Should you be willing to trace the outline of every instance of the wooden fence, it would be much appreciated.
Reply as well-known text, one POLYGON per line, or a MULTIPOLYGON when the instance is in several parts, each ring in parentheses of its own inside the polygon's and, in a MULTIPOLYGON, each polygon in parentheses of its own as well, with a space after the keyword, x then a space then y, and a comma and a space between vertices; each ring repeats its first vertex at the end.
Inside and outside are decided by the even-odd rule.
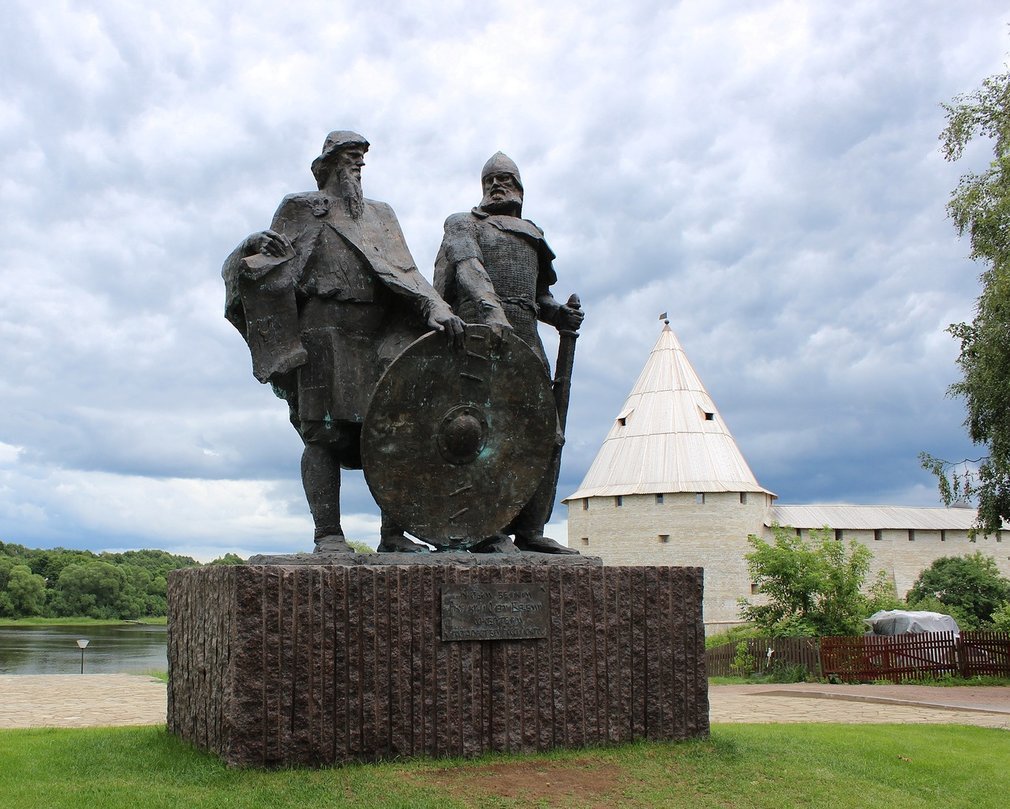
POLYGON ((747 644, 747 653, 753 665, 748 667, 750 671, 739 671, 732 667, 737 655, 737 643, 730 643, 708 649, 706 653, 706 667, 708 676, 741 676, 754 672, 763 674, 776 667, 803 666, 807 672, 816 677, 820 676, 818 638, 753 638, 738 642, 747 644))
POLYGON ((821 639, 820 648, 823 675, 846 681, 887 680, 893 682, 930 676, 959 675, 966 678, 980 675, 1010 677, 1010 634, 991 632, 965 632, 956 637, 951 631, 893 636, 827 637, 821 639))
POLYGON ((706 651, 706 668, 709 676, 737 676, 751 672, 764 673, 776 667, 801 665, 814 677, 832 677, 851 682, 882 680, 900 682, 907 679, 953 675, 969 678, 975 676, 1010 677, 1010 633, 988 632, 965 632, 956 637, 951 631, 893 636, 754 639, 746 640, 749 671, 741 672, 733 667, 738 654, 737 643, 729 643, 706 651))

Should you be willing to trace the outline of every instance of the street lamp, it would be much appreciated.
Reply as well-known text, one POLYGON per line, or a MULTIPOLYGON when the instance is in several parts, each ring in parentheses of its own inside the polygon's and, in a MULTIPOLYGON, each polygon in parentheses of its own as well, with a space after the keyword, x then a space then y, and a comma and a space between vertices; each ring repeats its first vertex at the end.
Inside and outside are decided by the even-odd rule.
POLYGON ((89 639, 78 639, 76 642, 81 651, 81 670, 80 672, 83 676, 84 670, 84 652, 89 643, 89 639))

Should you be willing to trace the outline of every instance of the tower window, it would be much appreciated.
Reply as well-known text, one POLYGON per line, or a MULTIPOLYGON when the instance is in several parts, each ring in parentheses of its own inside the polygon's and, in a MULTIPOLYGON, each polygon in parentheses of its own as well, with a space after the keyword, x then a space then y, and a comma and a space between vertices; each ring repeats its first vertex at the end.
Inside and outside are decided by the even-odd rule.
MULTIPOLYGON (((946 539, 946 530, 941 529, 940 534, 940 541, 945 543, 946 539)), ((997 541, 999 541, 999 537, 997 535, 997 541)))
POLYGON ((836 541, 842 541, 843 537, 843 529, 834 529, 834 537, 836 541))
POLYGON ((589 498, 584 498, 582 502, 582 506, 584 511, 589 509, 589 498))
POLYGON ((747 493, 745 492, 740 492, 739 499, 740 500, 740 504, 747 504, 748 499, 747 497, 747 493))
POLYGON ((615 506, 618 507, 622 507, 623 505, 623 496, 619 495, 615 497, 615 506))
POLYGON ((913 542, 911 541, 915 541, 915 530, 913 529, 908 529, 908 541, 913 542))
POLYGON ((695 493, 695 504, 705 504, 705 493, 695 493))
POLYGON ((669 535, 665 534, 661 534, 657 536, 660 543, 668 543, 670 539, 669 535))
POLYGON ((707 421, 714 421, 714 413, 710 412, 704 412, 704 419, 707 421))
POLYGON ((664 503, 664 494, 662 493, 657 493, 655 496, 655 502, 660 505, 664 503))
POLYGON ((587 546, 591 543, 590 542, 588 537, 581 537, 581 542, 583 546, 587 546))
POLYGON ((882 529, 874 529, 874 541, 881 541, 883 534, 882 529))

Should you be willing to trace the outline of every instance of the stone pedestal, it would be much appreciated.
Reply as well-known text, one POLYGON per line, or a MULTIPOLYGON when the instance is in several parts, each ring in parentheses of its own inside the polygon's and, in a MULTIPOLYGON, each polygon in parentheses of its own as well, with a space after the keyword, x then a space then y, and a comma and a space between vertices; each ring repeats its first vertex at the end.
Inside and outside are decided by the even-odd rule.
POLYGON ((318 557, 285 558, 286 563, 176 570, 169 577, 169 663, 168 730, 236 766, 320 765, 403 756, 474 756, 488 751, 524 752, 651 739, 674 740, 706 736, 709 728, 702 616, 702 571, 698 568, 652 567, 605 567, 581 557, 489 558, 466 554, 433 554, 426 558, 391 559, 376 555, 336 558, 337 564, 318 564, 318 557), (547 614, 545 637, 519 640, 442 640, 442 591, 466 583, 535 584, 547 614))

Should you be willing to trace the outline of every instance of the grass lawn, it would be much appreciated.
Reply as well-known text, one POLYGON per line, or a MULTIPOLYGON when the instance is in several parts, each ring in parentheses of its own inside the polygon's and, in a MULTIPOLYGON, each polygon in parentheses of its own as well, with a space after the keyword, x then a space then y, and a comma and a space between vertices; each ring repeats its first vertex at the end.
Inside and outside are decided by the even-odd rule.
POLYGON ((45 807, 183 807, 187 809, 245 807, 537 807, 795 807, 1004 807, 1010 787, 1010 732, 980 728, 939 725, 790 725, 717 725, 709 741, 674 744, 644 743, 611 748, 520 757, 493 756, 473 761, 419 761, 349 766, 336 769, 279 771, 229 770, 210 756, 192 750, 157 727, 72 730, 0 730, 0 804, 6 809, 45 807))
POLYGON ((135 621, 126 621, 119 619, 97 619, 85 617, 40 617, 18 618, 0 618, 0 627, 19 626, 48 626, 52 625, 73 626, 95 626, 118 625, 134 623, 139 623, 163 626, 167 624, 167 616, 151 616, 135 621))

